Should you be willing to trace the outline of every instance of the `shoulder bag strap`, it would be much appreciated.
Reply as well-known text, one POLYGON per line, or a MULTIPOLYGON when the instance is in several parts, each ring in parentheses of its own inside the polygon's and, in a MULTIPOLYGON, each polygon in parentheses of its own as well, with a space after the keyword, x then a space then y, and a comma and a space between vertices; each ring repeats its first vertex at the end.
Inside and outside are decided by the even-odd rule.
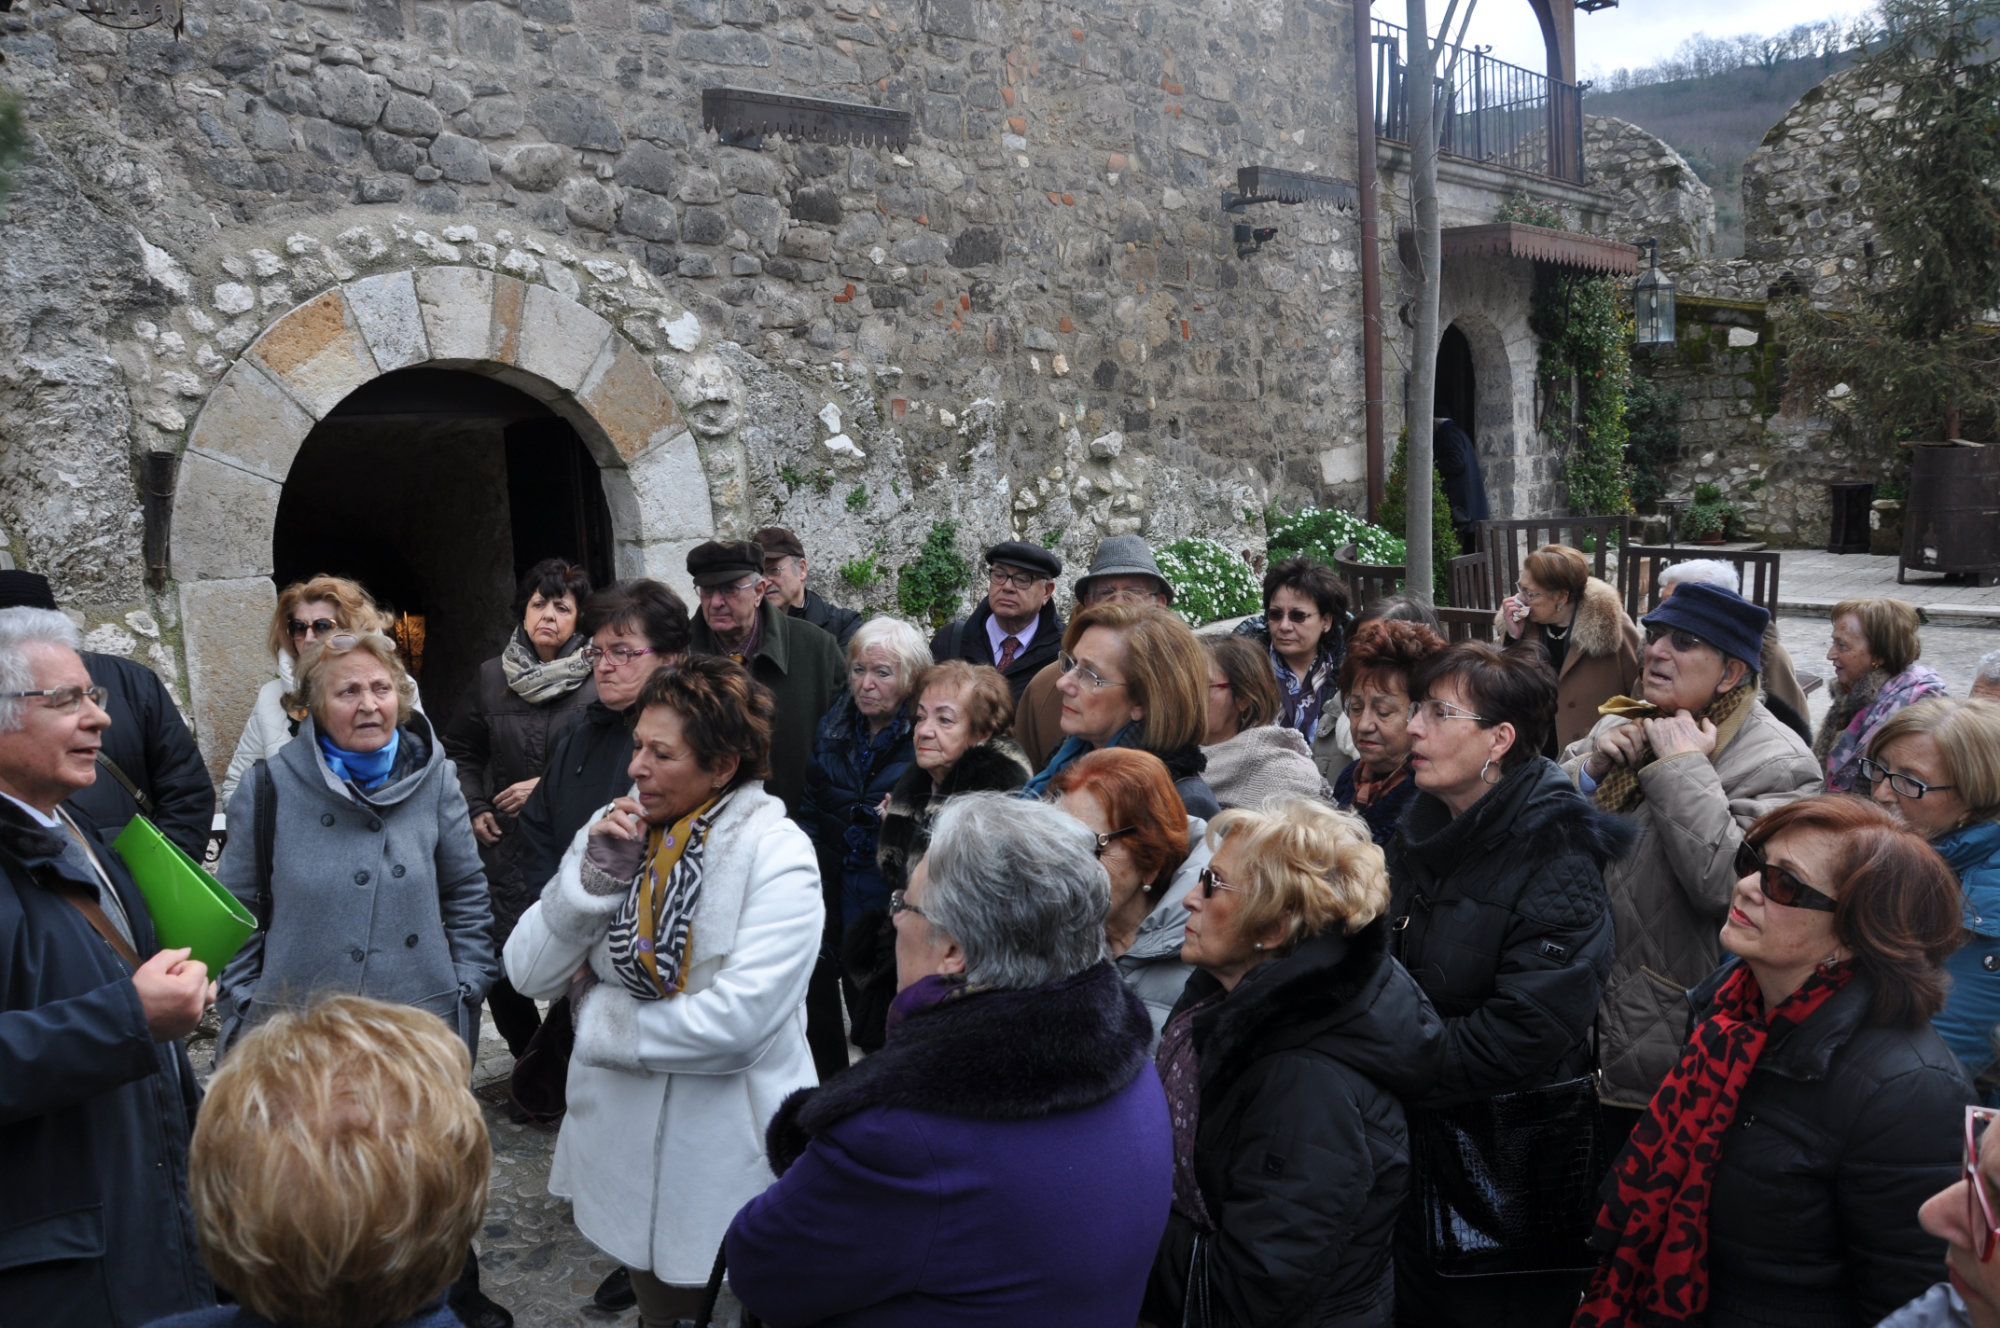
POLYGON ((36 873, 11 852, 0 851, 0 861, 34 880, 43 887, 72 905, 89 923, 93 929, 125 963, 135 970, 140 966, 140 961, 132 945, 117 930, 103 910, 102 905, 82 886, 58 876, 52 881, 36 873))
POLYGON ((154 805, 152 799, 129 778, 101 746, 96 755, 96 761, 134 801, 142 814, 150 818, 154 816, 154 805))

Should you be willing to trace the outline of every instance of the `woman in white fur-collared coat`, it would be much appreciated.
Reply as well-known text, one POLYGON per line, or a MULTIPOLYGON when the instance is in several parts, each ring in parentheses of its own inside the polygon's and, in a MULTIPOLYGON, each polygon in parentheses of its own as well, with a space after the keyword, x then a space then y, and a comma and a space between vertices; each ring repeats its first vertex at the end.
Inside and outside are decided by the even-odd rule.
POLYGON ((728 658, 695 657, 655 674, 640 697, 631 772, 635 788, 586 825, 505 946, 506 973, 518 991, 540 1000, 575 992, 576 1040, 550 1182, 551 1193, 571 1199, 581 1233, 629 1268, 645 1328, 694 1317, 723 1235, 737 1210, 773 1182, 764 1151, 764 1129, 788 1093, 818 1083, 805 1037, 804 998, 820 940, 824 907, 813 844, 764 789, 774 703, 768 691, 728 658))

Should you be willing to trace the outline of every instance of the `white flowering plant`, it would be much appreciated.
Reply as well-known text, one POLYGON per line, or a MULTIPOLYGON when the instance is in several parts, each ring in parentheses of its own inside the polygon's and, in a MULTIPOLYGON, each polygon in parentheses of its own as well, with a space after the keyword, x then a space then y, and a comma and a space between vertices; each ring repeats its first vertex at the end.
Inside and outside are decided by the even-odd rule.
POLYGON ((1174 608, 1194 627, 1220 619, 1257 613, 1261 608, 1261 586, 1255 573, 1242 557, 1215 540, 1199 537, 1180 539, 1156 551, 1157 566, 1174 591, 1174 608))
POLYGON ((1305 508, 1293 514, 1271 517, 1267 523, 1269 557, 1273 563, 1301 555, 1331 566, 1336 552, 1349 544, 1355 546, 1358 562, 1375 565, 1402 565, 1407 555, 1404 540, 1354 514, 1340 510, 1305 508))

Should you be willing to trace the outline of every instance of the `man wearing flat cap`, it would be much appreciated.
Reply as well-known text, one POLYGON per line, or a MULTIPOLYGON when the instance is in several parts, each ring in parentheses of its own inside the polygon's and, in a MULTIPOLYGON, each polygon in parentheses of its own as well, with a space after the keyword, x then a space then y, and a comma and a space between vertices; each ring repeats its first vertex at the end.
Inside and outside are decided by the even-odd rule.
POLYGON ((790 617, 808 622, 833 636, 844 651, 864 617, 854 610, 832 604, 807 587, 808 564, 802 542, 792 531, 780 526, 770 526, 757 531, 752 537, 762 550, 767 587, 766 596, 790 617))
POLYGON ((1769 613, 1726 588, 1688 582, 1646 616, 1639 700, 1614 696, 1589 734, 1563 752, 1562 767, 1602 808, 1631 817, 1642 833, 1636 849, 1604 873, 1617 933, 1614 960, 1599 1016, 1602 1101, 1628 1129, 1681 1055, 1687 1017, 1684 989, 1700 984, 1720 963, 1719 935, 1739 873, 1733 864, 1748 825, 1778 806, 1823 791, 1823 772, 1808 746, 1767 708, 1759 697, 1757 669, 1769 613))
MULTIPOLYGON (((1172 607, 1173 589, 1159 570, 1155 557, 1142 537, 1135 535, 1109 536, 1099 544, 1088 572, 1074 583, 1074 593, 1079 609, 1112 602, 1172 607)), ((1055 685, 1061 669, 1053 662, 1036 673, 1016 706, 1014 736, 1036 771, 1041 769, 1066 736, 1060 729, 1062 697, 1055 685)))
POLYGON ((989 593, 967 618, 947 624, 933 638, 930 651, 937 662, 955 658, 997 668, 1006 678, 1017 704, 1036 673, 1056 659, 1065 627, 1052 604, 1056 578, 1063 568, 1059 557, 1048 549, 1023 541, 1007 541, 991 547, 985 555, 989 578, 989 593))
POLYGON ((795 819, 802 801, 818 722, 845 686, 845 660, 833 637, 802 619, 787 616, 775 602, 765 600, 764 551, 755 541, 708 541, 689 552, 686 564, 700 604, 692 623, 691 649, 697 653, 730 656, 745 664, 754 678, 772 691, 777 705, 770 751, 771 772, 764 785, 795 819))

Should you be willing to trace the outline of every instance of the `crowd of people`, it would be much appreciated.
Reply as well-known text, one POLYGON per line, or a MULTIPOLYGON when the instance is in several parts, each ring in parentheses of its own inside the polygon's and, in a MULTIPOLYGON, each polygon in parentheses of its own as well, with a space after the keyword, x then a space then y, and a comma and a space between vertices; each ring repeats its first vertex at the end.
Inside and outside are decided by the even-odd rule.
POLYGON ((1986 1139, 2000 1075, 2000 651, 1983 659, 1965 699, 1923 663, 1919 618, 1899 600, 1847 600, 1830 613, 1830 710, 1815 730, 1792 660, 1727 561, 1676 563, 1637 623, 1575 548, 1530 553, 1485 639, 1452 641, 1421 598, 1356 605, 1330 568, 1291 558, 1264 573, 1261 612, 1229 632, 1196 634, 1142 538, 1106 538, 1060 613, 1061 558, 1016 540, 986 551, 987 593, 969 616, 934 631, 833 606, 809 589, 802 541, 779 526, 687 554, 696 603, 647 578, 602 587, 562 558, 525 572, 507 637, 436 726, 380 607, 356 581, 322 574, 283 589, 269 631, 272 666, 217 795, 165 688, 142 666, 89 653, 39 576, 0 571, 0 1167, 0 1319, 45 1325, 505 1328, 512 1315, 480 1290, 477 1247, 492 1152, 470 1081, 485 1011, 513 1057, 512 1110, 557 1128, 548 1186, 617 1269, 592 1298, 650 1328, 705 1322, 722 1281, 767 1325, 1824 1325, 2000 1328, 2000 1145, 1986 1139), (138 814, 213 868, 255 928, 220 971, 158 941, 145 898, 112 840, 138 814), (204 1091, 184 1045, 213 1006, 217 1066, 204 1091))

